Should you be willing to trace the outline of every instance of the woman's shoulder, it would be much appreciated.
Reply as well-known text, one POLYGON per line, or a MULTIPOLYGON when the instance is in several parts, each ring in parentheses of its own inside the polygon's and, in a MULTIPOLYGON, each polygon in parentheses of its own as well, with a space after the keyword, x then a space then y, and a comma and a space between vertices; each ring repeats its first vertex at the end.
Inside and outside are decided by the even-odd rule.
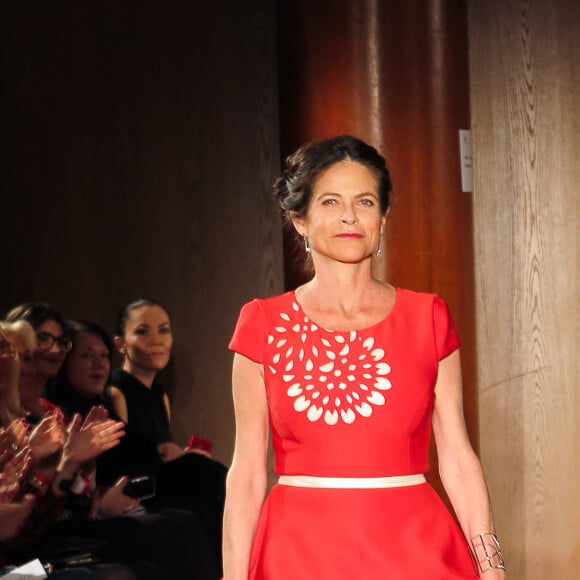
POLYGON ((139 380, 130 373, 124 370, 119 368, 114 370, 111 375, 111 386, 115 388, 119 391, 124 393, 128 390, 138 388, 141 384, 139 380))
POLYGON ((437 301, 444 301, 437 293, 412 290, 412 289, 396 287, 396 300, 409 305, 432 304, 437 301))
POLYGON ((240 318, 252 318, 262 316, 267 316, 273 313, 278 313, 288 308, 295 300, 294 291, 289 291, 284 293, 264 298, 255 298, 242 306, 240 313, 240 318))
POLYGON ((437 321, 446 321, 451 319, 451 313, 446 300, 436 293, 428 292, 421 292, 408 289, 397 288, 397 295, 395 309, 399 314, 403 314, 411 319, 421 318, 426 320, 429 319, 437 321))
POLYGON ((283 304, 287 304, 291 302, 294 298, 294 291, 292 290, 286 292, 268 297, 262 298, 258 297, 247 303, 248 304, 254 304, 264 308, 273 308, 283 304))

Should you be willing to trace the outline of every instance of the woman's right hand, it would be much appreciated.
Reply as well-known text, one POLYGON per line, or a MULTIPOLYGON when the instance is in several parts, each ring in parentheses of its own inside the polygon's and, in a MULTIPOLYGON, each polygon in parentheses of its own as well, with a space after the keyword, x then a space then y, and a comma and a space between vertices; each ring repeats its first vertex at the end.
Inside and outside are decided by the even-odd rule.
POLYGON ((123 476, 110 488, 105 491, 100 498, 99 511, 102 516, 106 518, 112 517, 121 516, 141 507, 140 501, 124 494, 123 491, 129 480, 128 476, 123 476))
POLYGON ((66 430, 62 421, 59 415, 55 413, 49 413, 33 430, 29 438, 29 444, 31 448, 33 459, 36 463, 44 463, 54 458, 53 462, 55 467, 58 463, 59 455, 66 441, 66 430))
POLYGON ((14 456, 16 450, 16 446, 14 438, 10 431, 6 429, 0 427, 0 470, 2 466, 14 456))
POLYGON ((0 505, 11 503, 17 495, 20 489, 19 483, 13 481, 9 481, 4 474, 0 473, 0 505))
POLYGON ((159 455, 164 462, 172 461, 184 455, 185 451, 181 448, 174 442, 165 442, 157 445, 157 448, 159 455))
POLYGON ((32 454, 29 447, 25 446, 8 461, 3 466, 2 471, 4 483, 8 485, 14 483, 18 483, 22 482, 30 470, 32 463, 32 454))
POLYGON ((20 449, 26 445, 27 445, 28 441, 29 425, 25 418, 19 418, 11 422, 7 429, 12 436, 13 440, 16 450, 20 449))
POLYGON ((71 421, 68 432, 68 438, 64 448, 64 453, 66 461, 81 464, 95 459, 102 453, 118 445, 125 433, 124 428, 124 423, 110 419, 100 420, 96 420, 88 415, 86 421, 81 425, 81 417, 77 413, 71 421))

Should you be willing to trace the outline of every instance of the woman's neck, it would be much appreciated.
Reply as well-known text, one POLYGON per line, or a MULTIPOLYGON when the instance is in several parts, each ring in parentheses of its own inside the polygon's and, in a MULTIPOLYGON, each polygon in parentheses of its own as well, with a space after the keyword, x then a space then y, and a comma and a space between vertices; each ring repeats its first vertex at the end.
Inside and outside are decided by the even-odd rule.
POLYGON ((303 309, 311 318, 322 326, 336 330, 347 330, 365 328, 383 319, 394 305, 395 291, 393 287, 372 277, 370 270, 365 264, 338 264, 334 263, 330 268, 317 268, 316 274, 312 280, 296 290, 296 297, 303 309))
POLYGON ((316 273, 312 280, 302 287, 302 291, 305 296, 310 296, 321 301, 322 305, 333 310, 338 309, 347 311, 351 309, 359 309, 377 289, 384 288, 385 284, 373 278, 371 270, 371 262, 369 258, 363 262, 355 264, 341 263, 332 260, 328 261, 322 260, 316 266, 316 273))
POLYGON ((150 389, 155 379, 156 371, 152 371, 147 369, 143 369, 132 364, 126 358, 121 369, 130 374, 140 381, 143 385, 150 389))

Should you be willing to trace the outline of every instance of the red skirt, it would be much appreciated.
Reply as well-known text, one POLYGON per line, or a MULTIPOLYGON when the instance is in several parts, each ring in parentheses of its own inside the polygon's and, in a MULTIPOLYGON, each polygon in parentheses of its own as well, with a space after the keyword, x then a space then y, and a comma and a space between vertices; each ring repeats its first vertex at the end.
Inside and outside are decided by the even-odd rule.
POLYGON ((260 516, 251 556, 249 580, 460 580, 477 580, 478 574, 465 539, 455 521, 439 497, 428 483, 406 487, 369 489, 304 488, 275 484, 264 504, 260 516))

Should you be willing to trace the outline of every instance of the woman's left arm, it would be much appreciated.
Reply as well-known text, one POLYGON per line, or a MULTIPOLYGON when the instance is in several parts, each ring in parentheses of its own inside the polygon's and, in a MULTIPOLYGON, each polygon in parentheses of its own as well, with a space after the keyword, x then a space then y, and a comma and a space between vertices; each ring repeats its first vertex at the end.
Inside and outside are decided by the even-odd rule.
POLYGON ((458 349, 439 362, 438 376, 435 389, 435 402, 433 418, 433 428, 437 449, 441 481, 448 495, 469 545, 476 555, 478 560, 484 560, 480 572, 486 580, 504 580, 505 571, 495 567, 501 560, 497 553, 494 537, 495 531, 488 493, 481 464, 470 443, 466 428, 463 411, 463 392, 460 357, 458 349), (491 558, 488 563, 485 557, 487 553, 491 558), (493 566, 489 569, 489 563, 493 566))

